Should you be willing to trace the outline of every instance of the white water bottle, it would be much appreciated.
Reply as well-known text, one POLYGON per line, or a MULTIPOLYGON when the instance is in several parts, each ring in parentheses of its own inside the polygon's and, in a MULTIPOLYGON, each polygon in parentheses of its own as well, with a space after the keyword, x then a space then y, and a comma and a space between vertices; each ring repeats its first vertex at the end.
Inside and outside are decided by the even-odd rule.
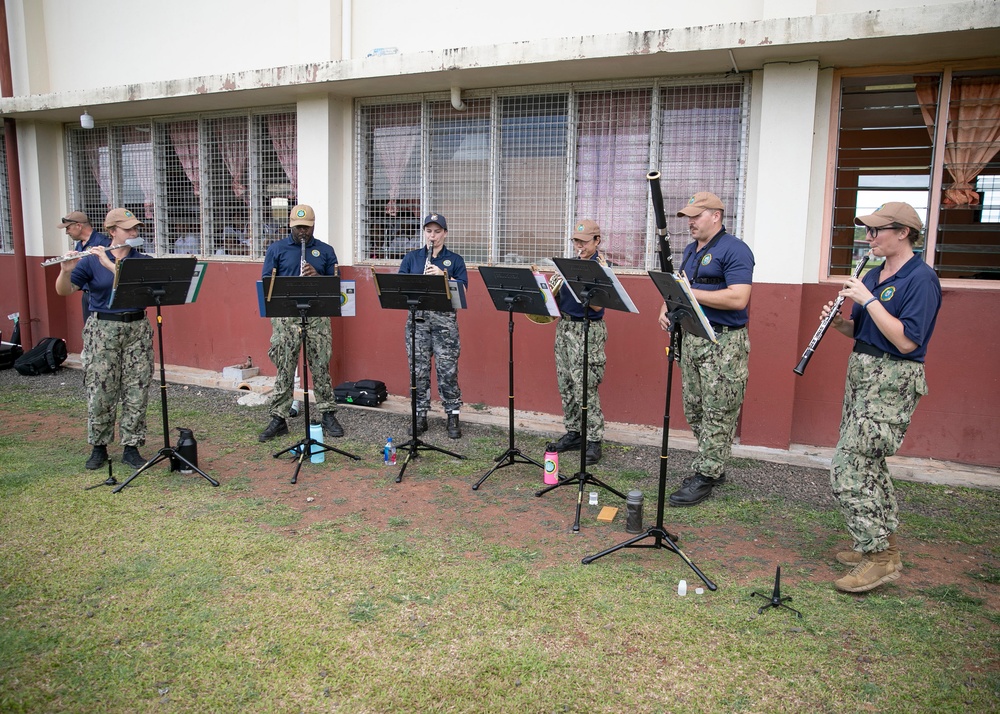
POLYGON ((388 437, 383 450, 384 464, 388 466, 394 466, 396 463, 396 448, 394 443, 392 437, 388 437))

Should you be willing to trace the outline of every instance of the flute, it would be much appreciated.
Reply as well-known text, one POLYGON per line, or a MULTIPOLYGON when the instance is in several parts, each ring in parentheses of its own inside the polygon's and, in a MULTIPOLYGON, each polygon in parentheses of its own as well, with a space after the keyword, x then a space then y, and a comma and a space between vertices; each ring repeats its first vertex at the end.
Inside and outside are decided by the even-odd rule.
MULTIPOLYGON (((840 295, 834 303, 830 311, 820 324, 797 365, 793 370, 796 374, 802 376, 816 348, 841 308, 846 298, 840 295)), ((859 262, 851 277, 858 278, 861 274, 872 254, 869 250, 859 262)))
MULTIPOLYGON (((49 259, 41 263, 42 268, 73 260, 81 259, 89 254, 86 250, 70 255, 49 259)), ((111 251, 126 247, 132 247, 136 248, 142 246, 144 239, 136 237, 127 239, 124 243, 110 246, 105 249, 111 251)))

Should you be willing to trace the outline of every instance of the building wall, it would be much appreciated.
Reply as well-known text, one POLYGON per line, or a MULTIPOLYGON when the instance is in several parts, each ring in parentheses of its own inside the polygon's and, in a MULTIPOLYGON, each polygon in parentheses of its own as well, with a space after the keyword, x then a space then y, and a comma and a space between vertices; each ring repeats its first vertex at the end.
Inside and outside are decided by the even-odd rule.
MULTIPOLYGON (((756 283, 752 292, 750 377, 740 425, 740 443, 782 449, 794 444, 831 446, 836 443, 850 341, 832 331, 823 339, 803 377, 791 371, 818 325, 819 309, 835 289, 831 286, 756 283)), ((900 454, 992 466, 1000 464, 1000 413, 1000 378, 992 355, 1000 354, 1000 330, 969 330, 969 315, 1000 315, 1000 293, 947 290, 927 363, 930 394, 921 401, 900 454)), ((196 305, 162 308, 165 362, 218 371, 250 356, 265 374, 274 374, 267 357, 270 323, 258 314, 254 283, 260 276, 259 264, 211 263, 196 305)), ((659 426, 663 423, 666 379, 665 334, 657 327, 658 294, 647 276, 623 276, 622 282, 641 312, 637 315, 608 311, 608 366, 601 393, 605 417, 611 421, 659 426)), ((369 268, 345 268, 343 277, 357 280, 357 316, 335 320, 332 375, 335 382, 370 378, 385 380, 390 393, 406 397, 410 390, 405 348, 405 311, 381 310, 369 268)), ((470 271, 469 308, 458 316, 463 348, 458 368, 466 409, 478 403, 499 407, 507 406, 508 343, 506 314, 495 309, 476 270, 470 271)), ((514 331, 515 401, 517 409, 561 414, 553 352, 555 326, 540 326, 516 314, 514 331)), ((38 319, 33 328, 38 339, 51 335, 65 337, 71 352, 81 350, 80 296, 58 297, 51 288, 58 268, 32 267, 33 301, 38 319)), ((675 368, 670 428, 687 429, 680 398, 679 368, 675 368)), ((0 256, 0 284, 12 284, 13 256, 0 256)), ((0 293, 0 316, 18 309, 10 290, 0 293)))
MULTIPOLYGON (((17 123, 33 335, 64 335, 72 351, 81 349, 79 299, 55 296, 52 286, 58 268, 41 269, 40 258, 65 251, 65 236, 53 226, 67 209, 63 125, 88 105, 129 117, 195 111, 192 98, 219 95, 246 107, 273 102, 272 84, 293 88, 298 120, 300 198, 317 208, 317 235, 334 245, 348 276, 358 280, 358 316, 336 321, 334 380, 382 378, 395 395, 409 394, 402 313, 379 309, 367 267, 353 268, 354 200, 353 97, 384 94, 393 74, 405 76, 417 92, 429 81, 437 92, 469 77, 481 62, 494 68, 480 86, 501 86, 513 66, 538 63, 517 81, 547 82, 619 76, 623 63, 648 53, 643 76, 678 74, 703 66, 729 69, 728 47, 741 62, 751 51, 742 44, 751 28, 758 51, 752 87, 743 239, 754 249, 757 263, 751 308, 751 376, 739 432, 742 443, 778 448, 796 444, 831 446, 836 440, 849 341, 831 333, 802 378, 791 371, 818 324, 820 305, 837 292, 834 284, 819 282, 835 70, 806 42, 850 46, 852 36, 895 37, 911 48, 921 44, 905 35, 931 33, 953 4, 979 24, 995 2, 728 1, 684 8, 661 2, 631 2, 613 12, 573 12, 514 0, 494 22, 486 23, 457 5, 449 12, 440 2, 330 3, 296 0, 277 6, 253 0, 241 4, 237 18, 214 4, 179 0, 168 7, 145 0, 81 3, 62 0, 7 2, 16 97, 0 104, 20 113, 17 123), (375 46, 399 48, 397 60, 363 59, 375 46), (85 61, 66 33, 94 37, 85 61)), ((921 404, 901 453, 990 465, 1000 461, 1000 374, 995 359, 1000 331, 1000 291, 948 288, 927 366, 931 393, 921 404)), ((268 373, 269 323, 258 316, 254 288, 261 264, 211 261, 198 304, 164 309, 165 361, 218 371, 250 357, 268 373)), ((608 420, 653 425, 663 424, 666 338, 654 322, 659 299, 648 276, 621 276, 641 313, 609 315, 608 371, 601 395, 608 420)), ((478 276, 471 272, 470 308, 459 316, 464 348, 459 368, 466 404, 507 405, 506 315, 495 311, 478 276)), ((552 350, 554 330, 518 317, 515 329, 516 401, 520 409, 560 413, 552 350)), ((10 334, 5 316, 19 309, 13 287, 0 291, 0 329, 10 334)), ((0 285, 15 285, 14 256, 0 255, 0 285)), ((683 427, 679 377, 675 383, 671 427, 683 427)))

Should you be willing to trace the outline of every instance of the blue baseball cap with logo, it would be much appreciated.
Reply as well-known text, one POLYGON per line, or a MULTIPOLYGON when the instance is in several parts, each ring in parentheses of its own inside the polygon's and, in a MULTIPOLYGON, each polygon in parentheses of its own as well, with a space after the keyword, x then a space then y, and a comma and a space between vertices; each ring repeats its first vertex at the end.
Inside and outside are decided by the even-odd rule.
POLYGON ((426 227, 429 223, 437 223, 443 230, 448 231, 446 220, 444 216, 436 213, 431 213, 424 218, 422 222, 422 227, 426 227))

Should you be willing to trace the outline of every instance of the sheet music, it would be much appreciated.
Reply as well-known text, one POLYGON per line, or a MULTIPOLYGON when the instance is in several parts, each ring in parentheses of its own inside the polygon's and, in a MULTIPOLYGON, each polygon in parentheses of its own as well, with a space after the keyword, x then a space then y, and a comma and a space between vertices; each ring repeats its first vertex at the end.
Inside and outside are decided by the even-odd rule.
POLYGON ((690 284, 686 275, 682 272, 674 272, 673 276, 695 310, 695 315, 702 327, 711 337, 711 342, 717 342, 717 337, 709 321, 705 315, 701 306, 693 294, 690 284))
POLYGON ((554 317, 560 317, 560 312, 550 286, 544 275, 537 273, 532 273, 545 300, 545 304, 549 316, 554 317))
POLYGON ((194 303, 197 298, 206 269, 207 271, 208 262, 197 262, 194 271, 192 279, 185 302, 188 303, 194 303))

